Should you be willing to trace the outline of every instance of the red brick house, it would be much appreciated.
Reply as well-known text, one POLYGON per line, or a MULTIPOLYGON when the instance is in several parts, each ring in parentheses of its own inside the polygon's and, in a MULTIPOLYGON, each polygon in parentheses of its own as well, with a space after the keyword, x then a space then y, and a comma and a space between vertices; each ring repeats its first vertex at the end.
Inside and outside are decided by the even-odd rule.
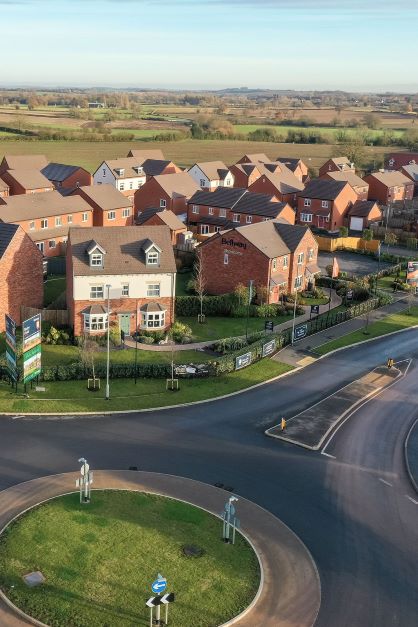
POLYGON ((348 209, 346 220, 347 225, 350 230, 360 232, 374 224, 382 221, 383 216, 382 211, 376 201, 358 200, 348 209))
POLYGON ((256 164, 260 163, 262 164, 271 162, 271 159, 266 155, 263 153, 254 153, 250 154, 245 154, 238 162, 237 160, 237 164, 256 164))
POLYGON ((327 172, 322 178, 330 180, 345 181, 349 183, 356 193, 359 200, 368 200, 369 185, 361 178, 354 172, 350 170, 345 170, 343 171, 331 172, 327 172))
POLYGON ((10 196, 16 195, 40 193, 49 192, 54 190, 54 186, 38 169, 26 170, 17 169, 13 170, 8 170, 1 175, 3 180, 9 187, 9 192, 10 196))
POLYGON ((390 203, 413 199, 414 193, 414 182, 399 171, 378 171, 367 176, 363 179, 369 184, 369 198, 378 201, 385 206, 390 203))
POLYGON ((304 185, 285 165, 276 163, 270 165, 275 166, 275 172, 269 171, 270 164, 266 164, 261 176, 253 183, 249 186, 248 191, 266 194, 277 197, 279 201, 288 203, 291 207, 296 207, 297 203, 297 194, 304 189, 304 185))
POLYGON ((19 326, 22 322, 21 315, 21 306, 39 308, 43 308, 43 268, 42 255, 30 238, 19 225, 0 223, 0 332, 5 332, 5 314, 10 315, 19 326))
POLYGON ((160 149, 152 149, 138 150, 132 149, 128 152, 127 157, 133 157, 139 162, 137 163, 142 163, 148 159, 156 160, 160 160, 164 161, 165 157, 163 153, 160 149))
POLYGON ((347 171, 351 171, 355 172, 355 167, 354 163, 350 162, 348 158, 344 156, 332 158, 326 161, 319 169, 319 176, 322 176, 329 172, 347 171))
POLYGON ((166 226, 170 229, 171 241, 173 246, 179 243, 181 236, 185 234, 187 230, 186 226, 172 211, 159 208, 150 208, 141 213, 136 219, 136 224, 142 226, 166 226))
POLYGON ((347 182, 322 179, 313 179, 298 196, 297 221, 298 224, 305 224, 314 227, 327 230, 329 232, 337 232, 341 226, 345 226, 345 218, 349 209, 358 199, 357 194, 347 182))
POLYGON ((76 188, 72 193, 73 196, 78 195, 86 201, 93 210, 93 226, 107 226, 111 227, 118 226, 131 226, 133 223, 133 209, 130 199, 125 196, 113 186, 109 184, 92 185, 76 188))
POLYGON ((234 187, 241 188, 248 188, 261 176, 261 172, 262 168, 258 168, 256 164, 251 164, 243 163, 241 164, 236 164, 231 166, 230 169, 231 172, 234 177, 234 187))
POLYGON ((141 164, 146 176, 146 180, 148 180, 152 177, 162 175, 171 174, 175 174, 183 171, 171 161, 167 160, 147 159, 141 164))
POLYGON ((56 163, 50 163, 40 171, 53 184, 56 189, 61 190, 72 190, 78 187, 91 185, 93 182, 93 178, 90 172, 79 166, 56 163))
POLYGON ((309 178, 309 172, 308 167, 301 159, 295 158, 281 157, 277 157, 276 161, 284 165, 302 182, 306 183, 309 178))
POLYGON ((9 170, 41 170, 48 165, 48 161, 45 155, 5 155, 0 164, 0 177, 5 172, 9 170))
POLYGON ((85 200, 78 196, 63 197, 58 191, 37 194, 12 196, 1 201, 0 206, 0 222, 20 225, 36 245, 45 257, 57 256, 65 253, 65 246, 68 236, 69 227, 73 225, 86 226, 92 226, 93 209, 85 200))
POLYGON ((263 194, 253 193, 247 190, 234 188, 230 189, 220 188, 214 192, 207 192, 201 191, 194 194, 188 203, 187 223, 190 230, 203 238, 208 237, 222 230, 235 226, 260 222, 279 218, 291 224, 295 223, 295 211, 286 203, 279 202, 276 197, 263 194))
POLYGON ((317 263, 318 245, 309 228, 302 226, 285 224, 274 220, 235 228, 217 234, 200 244, 201 257, 206 289, 209 294, 222 294, 232 292, 239 283, 247 284, 250 280, 254 281, 255 288, 268 294, 268 303, 277 303, 283 294, 306 288, 309 283, 314 283, 315 275, 320 272, 317 263))
POLYGON ((418 164, 418 152, 413 152, 404 151, 400 152, 393 152, 388 154, 385 159, 385 168, 392 170, 400 170, 402 166, 413 164, 418 164))
POLYGON ((133 226, 110 229, 105 227, 79 228, 70 228, 67 252, 67 304, 75 336, 105 334, 109 317, 108 304, 108 284, 110 301, 110 324, 119 328, 127 335, 131 335, 138 329, 152 331, 168 329, 174 319, 174 306, 176 267, 169 228, 165 226, 133 226))
POLYGON ((146 209, 157 207, 173 211, 177 215, 187 214, 187 202, 200 187, 187 172, 172 174, 167 174, 153 177, 146 182, 140 189, 135 192, 134 200, 135 214, 137 216, 146 209))

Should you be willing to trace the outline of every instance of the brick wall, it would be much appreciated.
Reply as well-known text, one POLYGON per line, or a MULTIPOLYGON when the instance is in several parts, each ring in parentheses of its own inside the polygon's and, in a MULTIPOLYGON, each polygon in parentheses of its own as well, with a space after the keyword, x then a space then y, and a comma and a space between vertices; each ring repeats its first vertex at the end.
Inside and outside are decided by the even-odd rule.
POLYGON ((21 322, 21 305, 38 308, 43 308, 43 274, 42 255, 35 245, 22 229, 18 229, 9 246, 0 261, 0 332, 5 331, 4 314, 8 313, 20 326, 21 322))
POLYGON ((272 196, 276 196, 277 199, 282 202, 286 202, 292 207, 296 207, 297 203, 297 198, 296 193, 286 194, 282 193, 266 176, 262 176, 249 186, 249 191, 254 192, 267 194, 272 196))
POLYGON ((74 188, 78 186, 88 186, 93 184, 93 177, 89 172, 82 168, 81 167, 63 181, 61 187, 70 189, 74 188))

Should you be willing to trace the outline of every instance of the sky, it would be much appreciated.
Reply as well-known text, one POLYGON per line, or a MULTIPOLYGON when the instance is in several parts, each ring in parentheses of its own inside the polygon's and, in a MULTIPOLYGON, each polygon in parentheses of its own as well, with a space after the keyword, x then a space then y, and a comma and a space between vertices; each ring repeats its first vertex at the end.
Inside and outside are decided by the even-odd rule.
POLYGON ((3 62, 0 71, 0 86, 93 86, 186 89, 214 89, 237 87, 308 90, 340 89, 350 91, 418 91, 418 76, 413 62, 418 56, 418 2, 413 0, 104 0, 0 0, 0 51, 3 62))

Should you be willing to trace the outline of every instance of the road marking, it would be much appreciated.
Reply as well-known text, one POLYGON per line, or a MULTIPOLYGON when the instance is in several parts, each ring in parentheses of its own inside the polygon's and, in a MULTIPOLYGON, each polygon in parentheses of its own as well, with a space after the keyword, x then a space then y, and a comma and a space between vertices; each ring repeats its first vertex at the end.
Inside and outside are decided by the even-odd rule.
POLYGON ((12 418, 13 420, 21 418, 25 418, 25 416, 23 415, 16 415, 18 416, 13 416, 12 418))
POLYGON ((405 495, 406 498, 410 500, 410 501, 416 505, 418 505, 418 501, 417 501, 408 495, 405 495))
POLYGON ((394 487, 392 486, 394 485, 389 482, 379 477, 379 481, 386 485, 390 487, 394 487))
POLYGON ((321 451, 321 454, 330 458, 335 459, 336 459, 336 457, 330 454, 326 453, 323 451, 321 451))

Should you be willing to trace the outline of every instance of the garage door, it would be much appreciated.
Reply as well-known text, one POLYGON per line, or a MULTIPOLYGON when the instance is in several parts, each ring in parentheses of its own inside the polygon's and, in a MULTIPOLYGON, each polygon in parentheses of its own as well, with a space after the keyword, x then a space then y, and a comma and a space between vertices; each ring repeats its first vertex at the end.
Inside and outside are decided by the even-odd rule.
POLYGON ((358 231, 362 231, 363 229, 363 218, 355 217, 351 217, 350 222, 350 229, 353 230, 358 231))

